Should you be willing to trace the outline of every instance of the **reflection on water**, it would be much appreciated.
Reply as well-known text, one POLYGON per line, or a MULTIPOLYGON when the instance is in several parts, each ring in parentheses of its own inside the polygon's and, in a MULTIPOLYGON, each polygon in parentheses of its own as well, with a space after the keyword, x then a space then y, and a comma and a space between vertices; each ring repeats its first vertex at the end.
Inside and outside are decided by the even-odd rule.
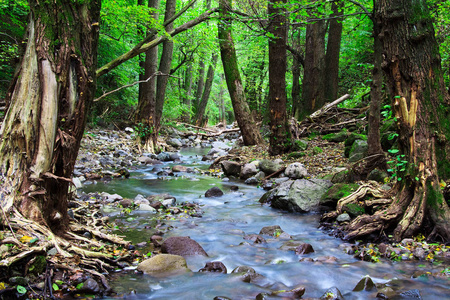
MULTIPOLYGON (((347 299, 374 299, 377 292, 351 292, 362 276, 369 275, 377 283, 388 282, 399 290, 419 289, 423 299, 450 299, 448 281, 424 277, 419 279, 412 279, 411 275, 418 270, 432 271, 437 269, 432 264, 415 262, 401 263, 392 262, 372 263, 359 261, 337 248, 341 241, 325 234, 317 229, 319 215, 310 215, 290 214, 259 205, 258 201, 264 190, 237 182, 224 182, 217 178, 182 172, 178 177, 163 180, 158 178, 148 168, 134 171, 130 179, 116 179, 107 184, 99 183, 84 187, 85 192, 96 191, 101 192, 116 193, 128 198, 134 198, 138 193, 146 196, 154 194, 168 193, 176 197, 178 203, 187 201, 202 204, 204 213, 202 218, 193 218, 164 222, 174 228, 163 237, 176 236, 189 236, 200 244, 210 257, 191 257, 187 259, 189 268, 195 272, 168 278, 156 278, 146 275, 134 274, 120 275, 113 283, 113 288, 125 298, 138 299, 212 299, 216 296, 224 296, 234 299, 254 299, 258 293, 291 288, 301 285, 306 287, 305 297, 320 297, 329 287, 337 286, 347 299), (293 252, 279 249, 285 241, 266 237, 267 243, 252 245, 243 239, 244 234, 258 234, 261 227, 279 224, 283 230, 291 235, 293 240, 310 243, 316 251, 308 257, 333 256, 337 258, 337 263, 299 262, 300 257, 293 252), (243 265, 250 266, 267 278, 261 286, 242 282, 230 273, 234 268, 243 265), (222 261, 228 269, 228 274, 196 273, 208 261, 222 261), (219 187, 225 192, 224 196, 216 198, 204 198, 204 192, 214 185, 219 187), (236 193, 229 188, 233 185, 238 185, 239 189, 236 193), (129 295, 132 290, 135 294, 129 295)), ((144 214, 132 213, 128 226, 132 224, 130 231, 123 233, 134 242, 148 241, 154 230, 155 223, 149 223, 148 216, 144 214)), ((201 160, 202 153, 194 153, 199 149, 189 149, 182 153, 182 161, 197 167, 201 160)), ((207 168, 208 164, 203 163, 203 167, 207 168)))

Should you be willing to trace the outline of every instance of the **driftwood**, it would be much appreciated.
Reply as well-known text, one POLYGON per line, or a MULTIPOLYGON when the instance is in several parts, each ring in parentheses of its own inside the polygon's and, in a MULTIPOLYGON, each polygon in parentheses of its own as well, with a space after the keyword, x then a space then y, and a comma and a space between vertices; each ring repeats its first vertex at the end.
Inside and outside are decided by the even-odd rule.
POLYGON ((233 132, 239 132, 240 128, 225 129, 217 131, 217 130, 201 127, 186 123, 179 122, 176 124, 182 125, 207 132, 208 133, 202 133, 198 132, 194 133, 184 133, 184 136, 194 135, 199 136, 204 136, 208 137, 219 136, 219 135, 233 132))
POLYGON ((282 168, 265 177, 262 181, 264 181, 271 178, 272 177, 276 176, 280 174, 285 171, 286 167, 282 167, 282 168))

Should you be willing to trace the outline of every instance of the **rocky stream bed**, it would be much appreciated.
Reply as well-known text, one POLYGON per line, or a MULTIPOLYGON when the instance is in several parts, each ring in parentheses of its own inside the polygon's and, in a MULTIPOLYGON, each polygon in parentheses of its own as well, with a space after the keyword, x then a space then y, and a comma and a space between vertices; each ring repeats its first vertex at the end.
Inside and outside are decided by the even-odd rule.
MULTIPOLYGON (((107 247, 111 255, 107 261, 98 259, 96 269, 80 254, 69 261, 61 259, 54 248, 41 250, 40 255, 44 259, 39 273, 29 269, 37 264, 35 258, 27 259, 25 264, 10 265, 9 277, 0 283, 0 295, 22 298, 37 298, 51 290, 54 297, 63 298, 189 299, 444 299, 450 298, 449 277, 450 246, 439 243, 427 243, 422 235, 396 244, 386 243, 344 242, 334 236, 338 235, 332 224, 326 228, 319 228, 320 213, 333 209, 341 196, 358 188, 358 183, 343 186, 333 182, 348 165, 343 142, 324 140, 320 136, 298 142, 298 150, 284 157, 269 157, 264 147, 236 147, 239 136, 235 133, 213 137, 170 131, 161 154, 139 153, 132 128, 122 131, 94 130, 86 133, 74 172, 74 189, 69 214, 74 220, 86 219, 99 231, 79 230, 83 237, 92 241, 101 240, 102 234, 117 234, 132 243, 98 245, 98 250, 107 247), (45 260, 51 261, 52 267, 45 266, 45 260)), ((18 245, 6 242, 11 234, 5 231, 0 251, 3 261, 18 245)), ((359 213, 349 208, 336 221, 344 224, 359 213)), ((23 234, 19 239, 21 243, 30 243, 23 234)), ((389 185, 378 184, 389 190, 389 185)))

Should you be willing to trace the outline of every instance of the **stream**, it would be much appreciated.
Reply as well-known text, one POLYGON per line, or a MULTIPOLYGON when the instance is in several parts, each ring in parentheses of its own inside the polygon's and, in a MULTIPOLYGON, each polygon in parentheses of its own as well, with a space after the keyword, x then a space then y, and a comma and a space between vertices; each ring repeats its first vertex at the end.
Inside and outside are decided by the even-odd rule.
MULTIPOLYGON (((167 193, 175 197, 178 203, 185 202, 194 202, 202 205, 203 217, 197 217, 164 221, 166 228, 171 228, 164 234, 164 238, 175 236, 188 236, 199 243, 210 257, 196 256, 186 258, 189 269, 194 272, 168 277, 158 278, 143 274, 136 274, 132 269, 126 274, 121 274, 110 284, 117 293, 128 299, 212 299, 217 296, 223 296, 232 299, 254 299, 260 293, 270 293, 275 290, 288 290, 301 285, 307 288, 303 298, 319 298, 331 287, 337 287, 346 299, 375 299, 377 291, 352 291, 360 279, 368 274, 375 283, 387 283, 396 290, 403 292, 414 289, 420 290, 421 299, 450 299, 450 288, 447 279, 436 279, 431 276, 411 277, 416 271, 435 272, 443 267, 426 262, 394 262, 383 260, 379 264, 361 261, 346 253, 339 247, 343 242, 318 229, 319 214, 293 214, 263 206, 258 201, 265 191, 258 187, 247 185, 240 181, 224 181, 220 178, 192 173, 178 173, 178 176, 159 180, 152 166, 133 171, 129 179, 115 179, 107 183, 100 182, 83 186, 83 192, 101 192, 116 193, 126 198, 134 199, 138 193, 147 196, 155 194, 167 193), (316 252, 304 256, 296 255, 294 251, 279 249, 287 239, 269 238, 265 236, 267 243, 255 244, 242 238, 247 234, 258 234, 264 226, 278 225, 295 240, 311 244, 316 252), (229 273, 238 266, 250 266, 266 278, 261 286, 243 282, 229 273), (196 272, 210 261, 221 261, 227 268, 228 274, 196 272), (225 192, 223 196, 214 198, 204 198, 204 192, 215 185, 225 192), (337 261, 315 262, 298 262, 301 257, 317 257, 334 256, 337 261), (231 190, 232 186, 239 186, 237 191, 231 190)), ((144 241, 149 241, 155 230, 149 213, 137 211, 125 216, 113 211, 109 216, 125 226, 126 231, 119 233, 135 244, 144 241)), ((206 170, 210 162, 202 162, 201 157, 209 150, 205 148, 185 148, 180 153, 183 165, 206 170)), ((173 165, 173 163, 164 163, 163 167, 173 165)), ((263 299, 282 299, 274 297, 267 297, 263 299)))

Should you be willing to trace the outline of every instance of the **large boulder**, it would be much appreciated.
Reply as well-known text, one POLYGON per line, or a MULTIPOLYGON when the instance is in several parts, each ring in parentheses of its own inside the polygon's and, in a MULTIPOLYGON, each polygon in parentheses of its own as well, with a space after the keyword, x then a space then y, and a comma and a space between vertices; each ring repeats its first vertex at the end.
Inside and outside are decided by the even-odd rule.
POLYGON ((241 170, 241 166, 238 162, 232 161, 222 161, 221 164, 222 169, 225 175, 228 176, 234 176, 238 177, 240 174, 241 170))
POLYGON ((271 160, 264 159, 260 161, 259 166, 260 170, 269 175, 281 169, 283 161, 281 159, 271 160))
POLYGON ((245 180, 257 174, 259 172, 255 163, 246 163, 241 170, 240 174, 240 178, 245 180))
POLYGON ((186 261, 183 257, 178 255, 164 254, 159 254, 148 259, 138 264, 137 270, 142 272, 156 276, 167 275, 180 272, 184 272, 189 271, 186 261))
POLYGON ((349 155, 349 162, 355 162, 360 160, 366 156, 367 154, 368 149, 368 145, 367 141, 363 140, 356 140, 353 144, 350 150, 349 155))
POLYGON ((287 166, 285 173, 286 176, 292 179, 301 179, 307 176, 307 171, 306 167, 303 164, 296 162, 287 166))
POLYGON ((170 237, 165 240, 161 246, 161 252, 164 253, 178 255, 185 257, 186 256, 191 256, 195 255, 208 256, 206 252, 196 241, 191 239, 188 237, 170 237))
POLYGON ((312 212, 320 210, 321 202, 321 198, 332 185, 331 181, 319 179, 299 179, 297 180, 289 180, 282 183, 278 186, 261 197, 260 202, 267 202, 274 208, 282 209, 293 212, 312 212))
POLYGON ((171 138, 166 141, 167 144, 176 148, 181 148, 182 146, 182 141, 181 143, 180 139, 176 138, 171 138))

